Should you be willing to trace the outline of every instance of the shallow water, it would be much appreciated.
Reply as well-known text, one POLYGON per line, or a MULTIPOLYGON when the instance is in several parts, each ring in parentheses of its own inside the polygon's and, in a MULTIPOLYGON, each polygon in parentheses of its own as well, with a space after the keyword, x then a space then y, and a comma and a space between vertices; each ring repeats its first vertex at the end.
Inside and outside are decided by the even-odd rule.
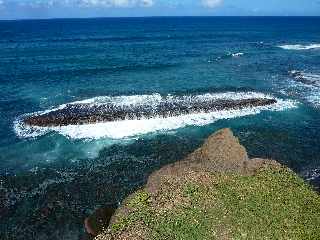
POLYGON ((214 131, 223 127, 231 127, 252 156, 274 158, 293 169, 316 187, 320 187, 320 145, 318 140, 320 133, 320 88, 317 83, 320 72, 320 50, 319 46, 320 18, 180 18, 95 19, 8 21, 0 21, 0 152, 0 195, 2 200, 0 207, 0 237, 6 239, 79 239, 83 234, 83 219, 98 206, 118 204, 129 193, 143 184, 150 173, 168 163, 176 161, 194 150, 214 131), (185 101, 188 96, 223 97, 230 99, 242 99, 252 95, 257 96, 268 96, 279 100, 277 105, 267 108, 248 108, 235 111, 213 111, 207 114, 199 113, 167 118, 158 118, 76 126, 68 126, 52 129, 30 129, 21 123, 21 117, 38 112, 46 112, 68 103, 80 102, 137 105, 147 103, 151 105, 167 96, 185 101), (299 71, 308 81, 300 81, 291 75, 292 71, 299 71))

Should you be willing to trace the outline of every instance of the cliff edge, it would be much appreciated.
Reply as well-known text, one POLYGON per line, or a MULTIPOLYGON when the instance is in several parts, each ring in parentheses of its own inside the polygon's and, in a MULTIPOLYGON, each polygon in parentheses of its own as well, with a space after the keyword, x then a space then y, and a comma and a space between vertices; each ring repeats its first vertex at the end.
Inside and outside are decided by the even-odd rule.
POLYGON ((95 238, 96 240, 119 239, 256 239, 320 239, 320 196, 315 192, 299 177, 294 173, 273 160, 257 159, 249 159, 245 149, 229 129, 223 129, 210 136, 202 146, 183 160, 166 166, 155 172, 150 176, 145 187, 127 198, 113 216, 108 228, 95 238))

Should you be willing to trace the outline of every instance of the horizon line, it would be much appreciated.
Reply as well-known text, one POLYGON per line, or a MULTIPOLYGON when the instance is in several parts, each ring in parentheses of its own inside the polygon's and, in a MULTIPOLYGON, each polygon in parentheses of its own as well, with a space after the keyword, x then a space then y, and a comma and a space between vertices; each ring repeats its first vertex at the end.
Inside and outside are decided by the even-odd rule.
POLYGON ((320 15, 228 15, 230 16, 222 15, 213 16, 207 15, 180 15, 164 16, 158 15, 160 16, 154 15, 156 16, 115 16, 83 17, 68 17, 36 18, 26 18, 4 19, 0 19, 0 21, 26 21, 31 20, 29 21, 38 20, 71 20, 92 19, 111 19, 124 18, 122 19, 128 18, 132 18, 136 19, 141 18, 236 18, 269 18, 320 18, 320 15))

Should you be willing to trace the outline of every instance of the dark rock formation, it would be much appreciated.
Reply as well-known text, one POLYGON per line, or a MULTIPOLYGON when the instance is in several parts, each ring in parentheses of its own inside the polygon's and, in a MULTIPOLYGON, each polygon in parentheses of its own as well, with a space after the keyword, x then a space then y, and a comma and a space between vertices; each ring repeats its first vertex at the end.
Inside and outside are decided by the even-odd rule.
POLYGON ((93 236, 97 236, 100 233, 105 229, 107 228, 110 220, 115 211, 115 209, 110 207, 106 207, 104 208, 100 208, 96 210, 93 214, 85 219, 84 225, 87 232, 88 233, 93 236))
POLYGON ((102 122, 116 121, 130 119, 136 119, 138 120, 144 118, 148 119, 156 117, 169 117, 202 112, 207 113, 213 111, 239 109, 250 107, 254 107, 270 105, 276 103, 276 99, 256 98, 251 99, 233 100, 188 101, 164 101, 155 106, 146 104, 144 105, 126 105, 122 106, 111 104, 101 104, 97 105, 87 104, 68 104, 66 107, 43 114, 26 117, 24 123, 31 126, 38 126, 42 127, 53 126, 59 126, 83 124, 102 122))
POLYGON ((290 76, 294 78, 297 82, 300 82, 307 85, 318 85, 319 83, 319 79, 315 79, 315 78, 309 75, 305 76, 303 72, 294 70, 289 72, 290 76))

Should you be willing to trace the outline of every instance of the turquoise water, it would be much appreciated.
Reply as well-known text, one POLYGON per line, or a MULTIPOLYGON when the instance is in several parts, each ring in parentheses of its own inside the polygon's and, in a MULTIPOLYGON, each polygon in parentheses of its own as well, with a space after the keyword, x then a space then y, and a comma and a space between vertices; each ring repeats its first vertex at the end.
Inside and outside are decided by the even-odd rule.
POLYGON ((85 217, 98 207, 118 204, 126 195, 142 185, 151 172, 168 163, 176 161, 195 149, 214 131, 223 127, 231 127, 235 134, 247 148, 250 155, 275 159, 290 167, 315 186, 319 188, 320 164, 320 110, 320 18, 144 18, 5 21, 0 22, 0 182, 1 203, 0 208, 0 237, 6 239, 78 239, 84 236, 82 224, 85 217), (30 129, 19 121, 23 116, 56 108, 64 104, 80 101, 92 104, 109 103, 138 105, 146 102, 151 104, 165 98, 183 99, 210 98, 244 99, 251 96, 265 96, 277 99, 278 104, 269 108, 250 108, 239 111, 219 111, 204 115, 198 114, 167 119, 155 119, 43 129, 30 129))

